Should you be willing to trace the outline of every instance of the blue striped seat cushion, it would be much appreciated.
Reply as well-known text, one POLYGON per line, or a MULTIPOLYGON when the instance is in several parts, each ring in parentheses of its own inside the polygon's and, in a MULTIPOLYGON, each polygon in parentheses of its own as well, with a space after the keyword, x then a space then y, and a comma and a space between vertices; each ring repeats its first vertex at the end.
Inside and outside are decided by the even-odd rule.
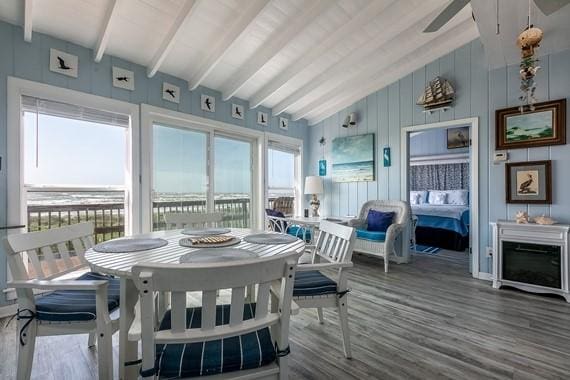
POLYGON ((293 296, 310 296, 330 294, 337 294, 337 283, 320 272, 315 270, 316 271, 306 271, 296 272, 294 285, 293 296))
MULTIPOLYGON (((268 327, 263 329, 243 335, 212 341, 187 344, 157 344, 156 351, 156 366, 159 378, 182 378, 217 374, 256 368, 275 362, 276 354, 268 327)), ((202 307, 187 308, 186 319, 187 328, 201 328, 201 321, 202 307)), ((218 305, 216 311, 216 325, 229 324, 230 305, 218 305)), ((171 328, 171 313, 169 309, 160 323, 159 330, 166 330, 171 328)), ((255 314, 255 304, 245 304, 244 309, 244 320, 253 318, 255 314)))
POLYGON ((307 229, 303 227, 292 225, 294 226, 290 226, 287 230, 287 234, 303 239, 304 236, 305 240, 310 241, 311 239, 311 230, 307 229))
MULTIPOLYGON (((94 290, 58 290, 51 293, 41 296, 36 297, 36 316, 38 320, 63 322, 70 321, 88 321, 96 319, 96 299, 94 290)), ((105 280, 109 281, 108 288, 108 308, 110 313, 119 307, 120 289, 119 279, 104 275, 92 272, 88 272, 80 276, 75 280, 105 280)))
POLYGON ((370 231, 362 229, 357 229, 356 232, 356 237, 362 239, 380 242, 384 242, 386 237, 386 232, 372 231, 370 231))

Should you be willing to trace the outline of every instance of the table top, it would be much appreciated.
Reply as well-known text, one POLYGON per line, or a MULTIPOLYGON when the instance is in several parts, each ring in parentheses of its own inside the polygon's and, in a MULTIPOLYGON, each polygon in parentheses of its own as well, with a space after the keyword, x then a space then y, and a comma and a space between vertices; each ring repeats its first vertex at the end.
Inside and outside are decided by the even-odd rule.
MULTIPOLYGON (((143 251, 124 253, 108 253, 96 252, 92 248, 86 251, 85 258, 93 270, 101 273, 114 275, 122 277, 130 277, 132 267, 138 263, 146 262, 159 263, 178 263, 181 256, 203 248, 193 248, 180 246, 178 241, 189 236, 181 233, 182 230, 172 230, 168 231, 159 231, 151 233, 132 236, 131 238, 143 237, 146 238, 161 238, 168 241, 168 245, 155 249, 143 251)), ((254 252, 260 257, 274 255, 294 251, 299 252, 303 252, 305 244, 300 238, 296 241, 288 244, 256 244, 248 243, 243 240, 232 248, 246 249, 254 252)), ((246 236, 251 234, 264 232, 250 229, 234 228, 228 234, 242 239, 246 236)))

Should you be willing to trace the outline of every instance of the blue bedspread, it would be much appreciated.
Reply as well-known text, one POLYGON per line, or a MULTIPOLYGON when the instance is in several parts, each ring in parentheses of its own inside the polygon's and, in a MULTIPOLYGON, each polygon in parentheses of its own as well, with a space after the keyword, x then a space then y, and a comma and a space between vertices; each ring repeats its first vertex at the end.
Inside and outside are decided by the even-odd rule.
POLYGON ((426 227, 444 229, 453 231, 463 236, 467 236, 469 233, 469 223, 470 219, 469 208, 465 206, 435 205, 420 205, 412 207, 413 214, 418 217, 417 227, 426 227))

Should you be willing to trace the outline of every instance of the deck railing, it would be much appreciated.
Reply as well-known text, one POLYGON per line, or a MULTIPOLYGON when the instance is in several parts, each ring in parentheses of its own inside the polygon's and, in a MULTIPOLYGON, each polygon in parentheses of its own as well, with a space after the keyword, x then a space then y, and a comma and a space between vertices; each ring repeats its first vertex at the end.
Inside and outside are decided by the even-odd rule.
MULTIPOLYGON (((30 205, 27 209, 27 225, 30 232, 49 229, 86 221, 93 221, 95 225, 95 233, 96 241, 99 242, 123 236, 125 224, 125 212, 123 203, 105 203, 99 204, 30 205)), ((250 227, 250 199, 246 198, 237 199, 220 199, 214 201, 214 208, 216 212, 220 212, 224 215, 222 226, 229 227, 250 227)), ((153 202, 153 230, 160 230, 165 228, 164 219, 164 214, 172 212, 206 213, 206 200, 193 200, 186 201, 153 202)))
MULTIPOLYGON (((95 225, 95 237, 98 242, 124 236, 125 220, 125 212, 124 203, 102 203, 100 204, 68 204, 46 205, 29 205, 27 209, 27 225, 30 232, 43 230, 88 221, 93 221, 95 225)), ((222 227, 250 227, 251 222, 251 202, 249 198, 238 198, 234 199, 218 199, 214 201, 214 210, 223 214, 222 227)), ((165 230, 164 214, 175 212, 206 213, 206 200, 190 200, 188 201, 165 201, 153 202, 153 230, 165 230)), ((273 208, 273 201, 277 198, 269 198, 269 207, 273 208)))

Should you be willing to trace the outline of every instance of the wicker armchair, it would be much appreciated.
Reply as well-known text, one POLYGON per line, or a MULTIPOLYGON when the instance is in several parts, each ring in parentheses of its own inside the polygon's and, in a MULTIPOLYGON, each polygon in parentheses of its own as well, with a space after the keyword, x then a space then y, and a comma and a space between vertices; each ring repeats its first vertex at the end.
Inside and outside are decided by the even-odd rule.
POLYGON ((355 244, 354 251, 384 257, 384 262, 385 272, 388 272, 388 267, 389 259, 398 263, 405 263, 409 262, 409 250, 411 219, 411 210, 408 202, 393 200, 373 200, 365 203, 361 209, 358 218, 353 220, 349 221, 349 225, 357 229, 357 238, 355 244), (368 213, 371 209, 384 212, 395 212, 393 223, 388 228, 384 237, 378 239, 366 238, 367 228, 367 219, 368 213))

